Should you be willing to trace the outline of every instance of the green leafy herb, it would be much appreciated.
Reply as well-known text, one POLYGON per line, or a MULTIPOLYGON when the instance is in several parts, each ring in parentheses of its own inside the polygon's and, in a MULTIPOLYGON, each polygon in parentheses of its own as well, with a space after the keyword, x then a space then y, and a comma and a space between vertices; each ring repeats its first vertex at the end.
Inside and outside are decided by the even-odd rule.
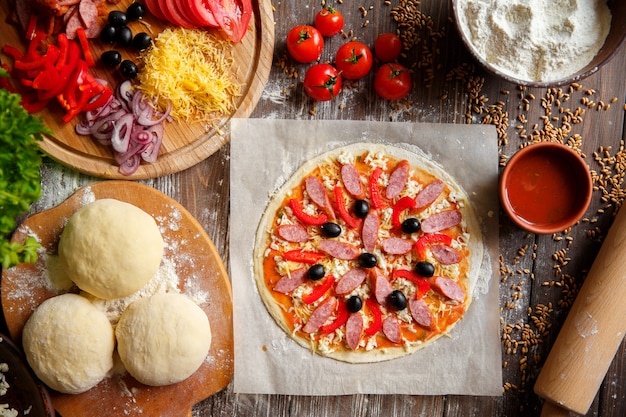
MULTIPOLYGON (((21 97, 4 89, 0 89, 0 260, 4 269, 22 262, 35 262, 37 258, 37 250, 40 245, 34 237, 29 237, 22 243, 10 243, 9 238, 16 226, 16 220, 18 216, 28 211, 32 203, 38 200, 41 194, 41 178, 40 169, 42 158, 37 142, 43 139, 43 133, 50 133, 41 120, 28 113, 20 104, 21 97)), ((0 68, 0 76, 7 76, 6 72, 0 68)))

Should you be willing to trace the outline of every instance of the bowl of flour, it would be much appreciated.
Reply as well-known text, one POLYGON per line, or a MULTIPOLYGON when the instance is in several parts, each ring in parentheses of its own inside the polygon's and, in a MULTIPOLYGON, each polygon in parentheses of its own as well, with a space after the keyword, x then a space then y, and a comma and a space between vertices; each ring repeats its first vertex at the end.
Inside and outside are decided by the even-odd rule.
POLYGON ((507 80, 518 84, 532 86, 552 86, 575 82, 592 74, 612 57, 626 36, 626 1, 616 0, 452 0, 455 20, 460 36, 475 59, 491 72, 507 80))

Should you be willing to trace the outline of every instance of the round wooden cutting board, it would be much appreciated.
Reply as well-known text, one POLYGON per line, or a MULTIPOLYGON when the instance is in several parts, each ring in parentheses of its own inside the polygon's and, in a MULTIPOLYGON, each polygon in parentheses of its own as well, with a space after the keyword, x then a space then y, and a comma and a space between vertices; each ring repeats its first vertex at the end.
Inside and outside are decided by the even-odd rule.
MULTIPOLYGON (((229 121, 231 117, 242 118, 248 117, 258 102, 268 78, 272 63, 274 40, 274 29, 271 0, 252 0, 253 14, 246 34, 242 41, 232 44, 233 74, 237 82, 242 85, 241 94, 236 101, 237 110, 233 114, 218 120, 213 127, 201 122, 190 124, 178 121, 166 123, 163 143, 157 161, 152 164, 143 163, 133 175, 125 176, 121 174, 109 148, 98 144, 89 137, 77 135, 74 129, 80 117, 65 125, 61 120, 63 112, 56 102, 40 114, 54 134, 45 138, 41 145, 42 150, 59 162, 87 174, 102 178, 138 180, 157 177, 181 171, 198 163, 214 153, 229 141, 229 121)), ((2 35, 2 45, 9 44, 24 50, 26 45, 18 28, 7 22, 13 0, 0 2, 0 31, 2 35)), ((154 39, 167 24, 146 12, 143 24, 135 21, 129 24, 134 33, 146 30, 154 39)), ((98 63, 91 72, 98 77, 106 79, 114 89, 122 79, 117 72, 98 63)), ((90 43, 94 58, 98 59, 102 52, 113 47, 106 46, 97 38, 90 43)), ((107 4, 110 10, 125 10, 132 0, 122 0, 116 5, 107 4)), ((131 48, 116 48, 124 57, 135 60, 136 55, 131 48)), ((208 29, 221 36, 226 37, 219 29, 208 29)), ((2 61, 12 63, 6 56, 0 54, 2 61)))
POLYGON ((212 331, 212 344, 206 360, 192 376, 180 383, 161 387, 149 387, 141 384, 124 372, 116 373, 85 393, 75 395, 61 394, 52 390, 52 399, 56 410, 64 417, 81 417, 88 416, 111 417, 125 415, 152 417, 178 417, 189 416, 193 405, 227 386, 232 379, 234 370, 233 354, 232 290, 228 276, 217 250, 199 223, 178 203, 155 189, 131 181, 103 181, 82 188, 58 206, 27 218, 12 237, 12 241, 22 241, 28 236, 36 236, 45 251, 36 264, 21 264, 2 272, 2 307, 9 331, 14 341, 21 346, 22 328, 34 309, 45 300, 63 292, 52 285, 47 271, 57 251, 58 240, 68 218, 81 207, 95 199, 112 198, 133 204, 154 216, 165 241, 164 259, 174 266, 179 281, 178 287, 182 293, 203 299, 200 306, 208 316, 212 331))

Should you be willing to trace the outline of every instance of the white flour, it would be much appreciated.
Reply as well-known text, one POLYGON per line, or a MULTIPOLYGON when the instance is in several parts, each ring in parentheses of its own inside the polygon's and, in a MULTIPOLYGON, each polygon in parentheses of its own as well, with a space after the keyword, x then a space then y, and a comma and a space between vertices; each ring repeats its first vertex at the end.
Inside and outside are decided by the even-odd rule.
POLYGON ((465 36, 474 46, 475 50, 484 60, 498 68, 501 72, 523 80, 548 82, 573 74, 586 66, 597 53, 604 43, 609 31, 611 20, 611 14, 605 0, 557 0, 553 1, 537 0, 466 0, 459 2, 459 22, 465 36))

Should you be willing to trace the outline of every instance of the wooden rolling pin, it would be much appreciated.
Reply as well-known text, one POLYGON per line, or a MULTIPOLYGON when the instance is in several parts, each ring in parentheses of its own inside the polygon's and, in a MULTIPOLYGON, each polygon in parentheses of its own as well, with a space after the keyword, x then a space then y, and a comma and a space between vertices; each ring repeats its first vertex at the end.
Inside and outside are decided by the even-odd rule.
POLYGON ((535 392, 546 400, 541 417, 567 416, 570 411, 583 415, 587 413, 621 342, 626 331, 626 250, 626 207, 618 212, 610 230, 560 331, 534 387, 535 392))

